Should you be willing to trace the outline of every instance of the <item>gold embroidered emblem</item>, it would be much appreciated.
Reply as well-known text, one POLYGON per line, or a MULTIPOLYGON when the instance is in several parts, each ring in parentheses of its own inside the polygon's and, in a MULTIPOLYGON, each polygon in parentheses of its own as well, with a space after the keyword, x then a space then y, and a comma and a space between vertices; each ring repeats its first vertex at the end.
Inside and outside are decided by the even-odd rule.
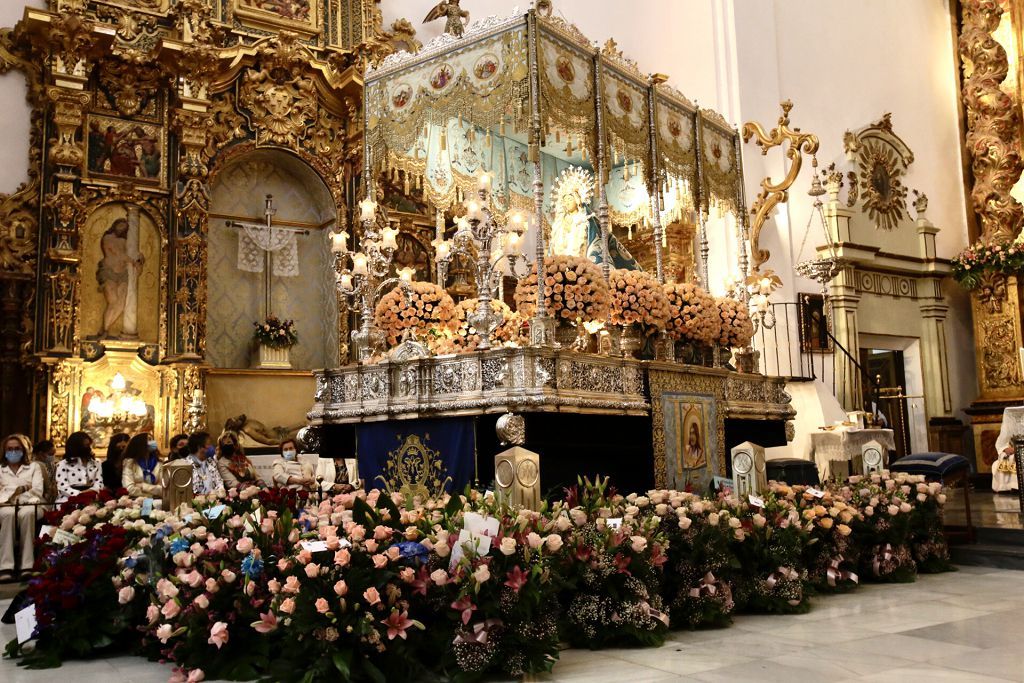
POLYGON ((453 480, 447 474, 447 470, 439 452, 430 448, 425 442, 430 440, 429 434, 424 435, 423 439, 418 435, 412 434, 407 436, 399 448, 389 452, 384 468, 384 474, 376 476, 385 490, 389 492, 399 491, 408 501, 418 496, 424 499, 441 497, 446 485, 453 480))

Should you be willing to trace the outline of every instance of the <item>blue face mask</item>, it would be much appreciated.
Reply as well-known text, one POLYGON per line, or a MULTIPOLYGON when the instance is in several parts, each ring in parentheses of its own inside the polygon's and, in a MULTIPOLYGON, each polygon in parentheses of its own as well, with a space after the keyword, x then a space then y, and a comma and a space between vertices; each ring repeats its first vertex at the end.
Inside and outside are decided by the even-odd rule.
POLYGON ((148 451, 153 452, 157 451, 158 447, 158 443, 154 440, 149 440, 147 443, 148 451))
POLYGON ((283 451, 283 457, 288 460, 294 460, 296 456, 296 451, 291 449, 283 451))
POLYGON ((5 459, 10 463, 15 464, 21 462, 24 457, 24 453, 19 450, 7 450, 5 453, 5 459))
POLYGON ((204 453, 207 458, 213 458, 216 453, 216 446, 210 445, 205 448, 204 453))

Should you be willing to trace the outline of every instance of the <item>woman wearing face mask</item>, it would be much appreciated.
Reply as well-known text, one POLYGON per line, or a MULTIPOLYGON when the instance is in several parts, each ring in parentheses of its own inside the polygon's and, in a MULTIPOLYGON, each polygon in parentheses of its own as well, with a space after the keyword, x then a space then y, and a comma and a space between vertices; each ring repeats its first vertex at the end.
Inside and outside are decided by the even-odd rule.
POLYGON ((65 444, 65 452, 63 460, 57 464, 56 475, 58 496, 57 504, 66 502, 68 498, 88 490, 100 491, 102 486, 101 467, 94 457, 92 449, 93 439, 85 432, 79 431, 70 435, 65 444))
POLYGON ((170 441, 170 451, 167 458, 168 461, 187 458, 189 454, 188 447, 188 441, 189 435, 182 433, 172 437, 170 441))
POLYGON ((141 433, 132 437, 125 450, 121 486, 127 490, 129 495, 136 498, 140 497, 157 498, 162 497, 163 489, 160 483, 162 471, 157 443, 151 434, 141 433))
POLYGON ((280 444, 281 457, 273 463, 273 482, 276 486, 297 489, 315 490, 316 486, 312 466, 298 461, 297 446, 295 440, 287 439, 280 444))
POLYGON ((224 484, 218 470, 216 458, 216 447, 211 443, 212 439, 208 432, 198 432, 190 435, 188 444, 189 454, 188 459, 192 465, 192 473, 193 493, 197 495, 205 495, 210 494, 220 496, 225 494, 224 484))
POLYGON ((225 432, 220 438, 219 443, 218 470, 226 489, 242 489, 248 486, 265 487, 265 484, 259 476, 254 466, 244 453, 237 436, 234 432, 225 432))
POLYGON ((30 442, 26 436, 15 434, 4 440, 4 457, 0 467, 0 581, 11 581, 14 577, 15 558, 14 553, 14 532, 17 527, 20 544, 20 567, 22 572, 28 572, 32 567, 34 558, 33 553, 34 525, 40 511, 34 504, 43 502, 44 484, 42 469, 29 459, 30 442))
POLYGON ((131 437, 123 432, 111 436, 107 449, 106 459, 101 463, 102 478, 104 486, 112 492, 116 492, 121 486, 122 474, 125 451, 131 437))

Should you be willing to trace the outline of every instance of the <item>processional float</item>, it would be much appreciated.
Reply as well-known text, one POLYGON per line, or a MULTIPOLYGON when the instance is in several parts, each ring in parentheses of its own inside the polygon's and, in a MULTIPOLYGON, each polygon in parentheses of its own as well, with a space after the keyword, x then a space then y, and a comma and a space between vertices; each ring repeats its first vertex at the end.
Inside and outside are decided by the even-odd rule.
MULTIPOLYGON (((712 211, 732 213, 740 265, 746 277, 748 241, 739 132, 714 111, 698 108, 659 75, 645 75, 610 42, 599 49, 568 22, 532 9, 524 15, 483 20, 468 27, 460 38, 446 32, 415 54, 398 52, 365 72, 363 191, 359 227, 350 246, 344 233, 335 237, 339 290, 357 300, 361 323, 353 336, 354 365, 316 372, 316 403, 308 416, 316 438, 330 440, 330 427, 382 419, 520 413, 528 416, 556 412, 644 417, 652 421, 654 460, 648 484, 682 485, 681 455, 674 444, 679 397, 707 396, 701 427, 707 429, 707 474, 725 474, 726 420, 769 420, 781 427, 794 414, 780 379, 675 361, 675 346, 663 330, 651 335, 644 361, 620 337, 629 324, 613 325, 603 305, 581 305, 569 315, 552 310, 552 301, 568 295, 548 282, 552 257, 586 257, 606 282, 616 270, 640 268, 612 231, 612 226, 649 225, 654 259, 637 282, 665 285, 666 224, 685 219, 699 225, 700 282, 708 286, 709 220, 712 211), (378 206, 374 178, 401 178, 406 191, 419 190, 436 215, 435 262, 441 285, 454 252, 475 260, 476 304, 465 316, 479 342, 470 349, 437 347, 423 329, 409 330, 387 350, 377 320, 423 302, 409 273, 389 275, 396 242, 378 206), (497 298, 504 275, 527 280, 529 268, 546 275, 528 291, 532 300, 518 314, 523 336, 512 342, 495 336, 508 322, 497 298), (599 345, 578 341, 601 326, 614 343, 599 345), (575 316, 601 308, 606 315, 575 316)), ((745 317, 745 299, 732 309, 745 317)), ((516 429, 519 443, 531 439, 516 429)))

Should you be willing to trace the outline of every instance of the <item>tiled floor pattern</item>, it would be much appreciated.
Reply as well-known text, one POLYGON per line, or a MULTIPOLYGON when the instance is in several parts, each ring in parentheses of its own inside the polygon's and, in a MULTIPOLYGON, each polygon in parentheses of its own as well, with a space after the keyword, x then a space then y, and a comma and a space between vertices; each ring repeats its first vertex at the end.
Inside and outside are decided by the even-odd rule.
MULTIPOLYGON (((659 683, 673 681, 734 681, 783 682, 824 680, 898 683, 1008 681, 1024 681, 1024 649, 1021 645, 1021 614, 1024 610, 1024 572, 967 566, 955 573, 920 577, 916 583, 904 585, 867 585, 850 594, 818 597, 809 614, 792 616, 738 616, 731 629, 674 633, 661 649, 589 651, 565 650, 553 673, 536 680, 588 683, 659 683)), ((62 679, 79 683, 143 683, 167 681, 170 668, 127 656, 105 660, 71 663, 56 671, 25 671, 8 660, 0 661, 0 681, 7 683, 41 683, 62 679)), ((5 642, 15 634, 12 626, 2 626, 0 634, 5 642)))

